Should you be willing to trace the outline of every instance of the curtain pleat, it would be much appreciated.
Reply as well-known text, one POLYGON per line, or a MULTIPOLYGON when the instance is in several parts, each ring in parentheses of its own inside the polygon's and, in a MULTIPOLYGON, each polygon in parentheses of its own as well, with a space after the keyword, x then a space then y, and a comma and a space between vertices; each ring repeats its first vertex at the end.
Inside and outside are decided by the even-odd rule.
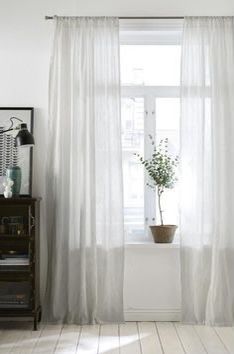
POLYGON ((47 180, 47 217, 49 257, 47 291, 44 318, 51 321, 85 324, 123 321, 123 264, 124 260, 123 235, 123 200, 121 148, 120 99, 119 49, 119 27, 117 18, 107 18, 83 17, 77 18, 57 17, 50 72, 49 107, 49 138, 47 180))
POLYGON ((233 226, 234 214, 234 17, 197 17, 185 19, 182 47, 181 82, 181 248, 182 304, 182 322, 213 325, 233 325, 234 321, 234 230, 233 226))

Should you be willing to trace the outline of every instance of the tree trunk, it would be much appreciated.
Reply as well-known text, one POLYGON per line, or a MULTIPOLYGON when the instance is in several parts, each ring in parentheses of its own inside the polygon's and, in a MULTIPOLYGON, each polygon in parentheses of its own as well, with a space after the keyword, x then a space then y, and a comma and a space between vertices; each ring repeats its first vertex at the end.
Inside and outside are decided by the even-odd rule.
POLYGON ((163 212, 161 206, 161 199, 162 191, 158 188, 157 187, 158 201, 158 205, 160 216, 160 220, 162 227, 163 225, 163 218, 162 214, 163 212))

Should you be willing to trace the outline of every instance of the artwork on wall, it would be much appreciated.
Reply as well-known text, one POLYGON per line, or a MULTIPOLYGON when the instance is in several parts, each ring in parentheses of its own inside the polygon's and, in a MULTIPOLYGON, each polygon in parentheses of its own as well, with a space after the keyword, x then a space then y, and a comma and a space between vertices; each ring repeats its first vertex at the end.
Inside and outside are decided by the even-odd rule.
MULTIPOLYGON (((2 196, 4 189, 3 183, 5 182, 7 173, 7 169, 18 166, 21 170, 21 181, 20 196, 30 196, 32 191, 32 147, 15 147, 15 137, 18 132, 13 130, 3 134, 0 134, 0 193, 2 196)), ((10 118, 15 117, 27 124, 28 131, 33 134, 33 108, 29 107, 0 107, 0 132, 4 131, 10 127, 11 123, 10 118)), ((17 119, 14 123, 18 125, 17 119)))

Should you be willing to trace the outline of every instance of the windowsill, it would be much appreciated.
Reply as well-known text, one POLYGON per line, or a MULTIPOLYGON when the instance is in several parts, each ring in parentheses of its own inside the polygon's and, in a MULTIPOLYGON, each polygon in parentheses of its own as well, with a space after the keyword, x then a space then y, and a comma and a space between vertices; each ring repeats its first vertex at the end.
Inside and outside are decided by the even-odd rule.
POLYGON ((180 243, 162 243, 144 242, 130 242, 132 243, 127 243, 125 244, 125 248, 134 248, 138 249, 142 248, 144 249, 153 248, 151 249, 158 248, 178 248, 179 250, 180 246, 180 243))

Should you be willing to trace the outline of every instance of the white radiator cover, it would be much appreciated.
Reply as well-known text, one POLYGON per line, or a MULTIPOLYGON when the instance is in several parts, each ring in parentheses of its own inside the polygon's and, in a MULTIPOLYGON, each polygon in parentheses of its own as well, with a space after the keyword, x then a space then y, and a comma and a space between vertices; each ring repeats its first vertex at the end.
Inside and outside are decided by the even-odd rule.
POLYGON ((179 245, 171 244, 157 244, 149 243, 147 244, 132 244, 126 245, 125 252, 125 268, 124 291, 124 297, 125 321, 180 321, 180 315, 181 290, 180 285, 180 250, 179 245))

